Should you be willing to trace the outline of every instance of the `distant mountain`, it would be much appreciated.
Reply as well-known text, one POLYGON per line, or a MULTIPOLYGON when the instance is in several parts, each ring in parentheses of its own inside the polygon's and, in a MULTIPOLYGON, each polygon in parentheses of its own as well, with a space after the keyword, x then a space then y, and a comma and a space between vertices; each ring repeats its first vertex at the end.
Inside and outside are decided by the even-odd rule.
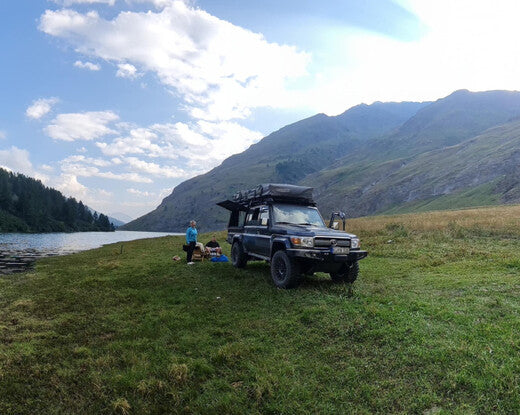
POLYGON ((133 218, 126 214, 121 212, 115 212, 109 214, 109 218, 113 219, 119 223, 121 224, 116 224, 114 221, 114 225, 119 226, 126 223, 130 222, 135 218, 133 218))
POLYGON ((193 217, 203 230, 222 229, 227 219, 225 211, 215 206, 215 202, 231 196, 234 191, 264 182, 285 182, 313 186, 320 210, 326 215, 333 209, 342 209, 351 217, 388 212, 398 212, 520 202, 520 93, 505 91, 472 92, 461 90, 434 102, 418 103, 379 103, 357 106, 334 118, 320 114, 285 127, 269 135, 242 153, 231 157, 209 172, 182 183, 152 212, 125 225, 124 229, 182 231, 193 217))
POLYGON ((118 228, 125 224, 127 222, 124 222, 110 216, 108 216, 109 221, 113 224, 115 228, 118 228))
MULTIPOLYGON (((128 223, 119 220, 111 216, 107 216, 110 223, 116 228, 118 228, 126 223, 128 223)), ((97 211, 89 207, 88 208, 92 214, 96 213, 94 214, 100 215, 100 212, 97 211)))
POLYGON ((88 207, 72 198, 67 198, 58 191, 45 186, 38 180, 20 174, 16 174, 0 168, 0 232, 61 232, 84 231, 113 231, 114 227, 109 221, 108 217, 103 214, 92 213, 88 207))
POLYGON ((297 183, 310 174, 317 172, 342 157, 350 154, 354 156, 366 141, 376 139, 397 128, 428 103, 375 103, 371 105, 359 105, 335 117, 319 114, 282 128, 266 137, 242 153, 229 157, 219 166, 205 174, 186 181, 177 186, 171 195, 165 198, 155 210, 123 226, 122 229, 160 231, 158 230, 176 231, 183 230, 192 218, 197 219, 200 228, 208 230, 223 228, 227 220, 225 211, 215 205, 216 202, 228 197, 235 191, 264 182, 278 182, 297 183))

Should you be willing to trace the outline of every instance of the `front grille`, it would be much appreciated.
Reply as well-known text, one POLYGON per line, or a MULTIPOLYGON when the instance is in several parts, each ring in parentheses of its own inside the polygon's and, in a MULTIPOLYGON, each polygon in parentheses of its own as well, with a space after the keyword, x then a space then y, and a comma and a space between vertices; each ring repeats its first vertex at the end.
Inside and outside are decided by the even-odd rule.
POLYGON ((334 246, 333 245, 332 241, 336 241, 336 242, 335 246, 342 247, 350 247, 351 243, 350 244, 350 239, 342 238, 337 238, 319 237, 315 237, 314 242, 314 246, 317 248, 328 248, 332 246, 334 246))

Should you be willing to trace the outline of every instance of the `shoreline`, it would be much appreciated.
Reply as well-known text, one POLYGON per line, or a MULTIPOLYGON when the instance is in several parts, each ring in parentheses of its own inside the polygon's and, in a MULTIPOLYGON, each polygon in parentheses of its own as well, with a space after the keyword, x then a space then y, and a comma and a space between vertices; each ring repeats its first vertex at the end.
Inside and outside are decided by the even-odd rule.
POLYGON ((0 276, 10 275, 17 273, 25 272, 32 269, 36 261, 41 258, 60 255, 56 253, 39 253, 35 251, 28 251, 26 252, 4 252, 0 253, 0 276))
POLYGON ((0 276, 23 272, 32 269, 36 261, 41 258, 68 255, 101 247, 105 245, 125 243, 134 240, 171 236, 177 236, 176 234, 159 232, 118 231, 114 232, 87 232, 31 234, 12 233, 8 234, 0 234, 0 276))

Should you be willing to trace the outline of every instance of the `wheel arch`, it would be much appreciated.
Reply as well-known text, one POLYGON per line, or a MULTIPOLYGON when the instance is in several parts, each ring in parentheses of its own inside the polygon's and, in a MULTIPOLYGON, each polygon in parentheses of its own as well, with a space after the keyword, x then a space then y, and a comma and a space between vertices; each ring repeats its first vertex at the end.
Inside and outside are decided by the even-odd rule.
POLYGON ((271 250, 270 257, 272 258, 275 253, 280 250, 287 250, 290 246, 288 245, 288 241, 285 239, 280 238, 276 238, 272 241, 271 246, 271 250))

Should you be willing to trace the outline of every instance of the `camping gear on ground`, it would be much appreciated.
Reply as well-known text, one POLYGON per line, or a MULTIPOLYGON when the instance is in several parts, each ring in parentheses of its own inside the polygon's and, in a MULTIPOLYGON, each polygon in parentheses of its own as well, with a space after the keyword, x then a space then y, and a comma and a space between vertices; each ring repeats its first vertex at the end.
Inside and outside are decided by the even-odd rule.
POLYGON ((211 258, 210 261, 213 262, 229 262, 229 261, 226 255, 222 254, 220 256, 216 256, 211 258))

